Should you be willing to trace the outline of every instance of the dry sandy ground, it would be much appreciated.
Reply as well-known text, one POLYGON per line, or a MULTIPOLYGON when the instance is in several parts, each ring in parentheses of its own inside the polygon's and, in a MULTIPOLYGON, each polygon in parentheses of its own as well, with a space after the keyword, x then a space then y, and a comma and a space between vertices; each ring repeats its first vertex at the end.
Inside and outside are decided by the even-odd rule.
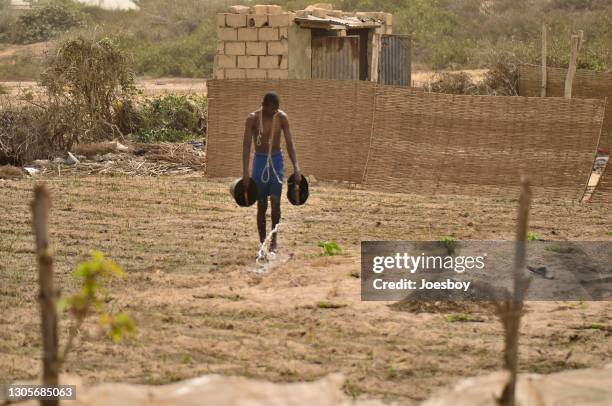
MULTIPOLYGON (((130 312, 138 324, 138 334, 118 346, 93 334, 92 325, 86 325, 65 369, 90 381, 118 381, 148 383, 165 383, 209 373, 240 375, 276 381, 312 380, 334 371, 347 375, 346 393, 354 396, 393 399, 409 405, 462 378, 501 368, 502 330, 495 316, 483 305, 430 307, 427 313, 405 312, 386 302, 360 302, 359 247, 360 240, 435 239, 447 234, 459 239, 512 239, 517 202, 501 197, 479 198, 385 194, 316 185, 306 207, 285 207, 281 239, 284 255, 292 258, 261 277, 252 272, 256 247, 254 208, 240 209, 229 200, 228 183, 195 177, 134 178, 104 177, 47 179, 53 195, 52 234, 58 284, 66 294, 76 289, 69 272, 95 248, 119 262, 128 273, 127 280, 113 284, 107 301, 111 309, 130 312), (317 241, 334 239, 344 249, 341 256, 323 257, 317 241)), ((28 206, 34 181, 28 180, 0 182, 0 382, 35 378, 39 369, 40 355, 35 259, 33 255, 28 206)), ((612 359, 612 303, 532 302, 528 306, 521 337, 520 369, 542 373, 606 364, 612 359)), ((611 240, 612 207, 535 200, 530 229, 546 239, 611 240)), ((65 316, 59 333, 66 339, 67 324, 65 316)))

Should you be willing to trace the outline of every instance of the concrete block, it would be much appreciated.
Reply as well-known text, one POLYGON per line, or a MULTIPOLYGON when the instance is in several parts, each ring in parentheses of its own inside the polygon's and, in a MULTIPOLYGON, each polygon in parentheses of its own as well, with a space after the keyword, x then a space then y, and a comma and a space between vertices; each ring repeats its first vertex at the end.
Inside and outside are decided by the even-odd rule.
POLYGON ((260 15, 268 15, 268 6, 266 5, 254 5, 252 8, 255 14, 260 15))
POLYGON ((221 41, 233 41, 237 40, 237 34, 238 30, 234 28, 226 28, 218 27, 217 30, 218 39, 221 41))
POLYGON ((241 41, 257 41, 258 39, 258 32, 257 28, 239 28, 238 31, 238 40, 241 41))
POLYGON ((288 27, 282 27, 280 28, 279 29, 279 39, 282 40, 287 40, 288 38, 288 27))
POLYGON ((304 10, 300 10, 295 12, 295 17, 306 17, 310 15, 310 11, 304 10))
POLYGON ((239 68, 254 69, 258 67, 258 57, 256 56, 238 56, 237 65, 239 68))
POLYGON ((217 69, 216 72, 215 78, 218 79, 225 79, 225 73, 224 69, 217 69))
POLYGON ((245 55, 246 49, 245 42, 226 42, 225 45, 225 55, 245 55))
POLYGON ((282 41, 274 41, 268 42, 268 49, 267 51, 268 55, 284 55, 288 54, 288 41, 284 40, 282 41))
POLYGON ((393 25, 393 14, 389 13, 384 13, 385 19, 385 24, 389 26, 393 25))
POLYGON ((249 79, 266 79, 267 77, 267 71, 263 69, 247 69, 246 72, 246 78, 249 79))
POLYGON ((217 44, 217 55, 224 55, 225 53, 225 44, 223 41, 219 41, 217 44))
POLYGON ((288 56, 284 55, 286 56, 281 56, 280 68, 283 69, 288 69, 288 56))
POLYGON ((242 27, 246 27, 247 25, 247 15, 245 14, 227 14, 226 17, 226 25, 230 27, 234 27, 237 28, 242 27))
POLYGON ((216 15, 216 19, 217 27, 225 27, 226 25, 226 15, 221 13, 216 15))
POLYGON ((316 8, 320 8, 330 10, 334 9, 333 8, 332 4, 328 3, 317 3, 313 5, 316 8))
POLYGON ((267 8, 267 14, 270 15, 278 15, 283 13, 283 10, 281 6, 275 5, 268 5, 267 8))
POLYGON ((266 42, 247 42, 246 45, 246 55, 254 55, 256 56, 267 55, 267 46, 266 42))
POLYGON ((281 61, 280 56, 260 56, 259 59, 259 68, 262 69, 277 69, 281 66, 281 61))
POLYGON ((268 16, 266 15, 251 14, 247 16, 247 26, 253 28, 257 28, 265 26, 269 25, 268 24, 268 16))
POLYGON ((326 18, 328 14, 328 10, 319 8, 315 8, 311 11, 311 15, 312 15, 319 18, 326 18))
POLYGON ((245 79, 246 77, 246 70, 244 69, 226 69, 224 75, 226 80, 227 79, 245 79))
POLYGON ((289 14, 287 13, 288 14, 270 15, 268 17, 268 25, 271 27, 285 27, 290 26, 293 20, 293 14, 289 14))
POLYGON ((247 6, 241 5, 234 5, 229 8, 230 13, 237 14, 248 14, 251 12, 251 8, 247 6))
POLYGON ((236 56, 226 55, 217 55, 217 66, 220 68, 236 68, 236 56))
POLYGON ((288 70, 277 69, 273 69, 268 71, 268 79, 288 79, 288 70))
POLYGON ((278 28, 259 28, 258 31, 258 40, 261 41, 278 41, 279 39, 279 33, 278 28))

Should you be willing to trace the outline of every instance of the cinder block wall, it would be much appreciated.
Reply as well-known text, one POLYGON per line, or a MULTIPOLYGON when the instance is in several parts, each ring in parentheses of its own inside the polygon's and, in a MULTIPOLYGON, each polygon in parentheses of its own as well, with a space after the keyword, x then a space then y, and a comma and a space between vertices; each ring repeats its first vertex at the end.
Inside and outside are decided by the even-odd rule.
POLYGON ((280 6, 253 6, 250 13, 235 14, 237 13, 217 14, 217 23, 218 45, 214 76, 218 79, 289 79, 288 58, 289 51, 288 32, 289 27, 293 25, 294 14, 283 11, 280 6))
MULTIPOLYGON (((278 5, 256 5, 251 7, 245 6, 232 6, 229 13, 217 14, 218 49, 215 60, 213 76, 217 79, 310 79, 311 39, 311 30, 299 28, 293 21, 296 16, 303 17, 310 15, 318 17, 348 17, 375 20, 382 26, 371 31, 369 40, 371 44, 368 49, 368 60, 371 80, 376 81, 379 48, 381 34, 392 34, 392 14, 382 12, 347 12, 310 6, 295 13, 285 11, 278 5)), ((346 30, 338 30, 335 35, 346 35, 346 30)))

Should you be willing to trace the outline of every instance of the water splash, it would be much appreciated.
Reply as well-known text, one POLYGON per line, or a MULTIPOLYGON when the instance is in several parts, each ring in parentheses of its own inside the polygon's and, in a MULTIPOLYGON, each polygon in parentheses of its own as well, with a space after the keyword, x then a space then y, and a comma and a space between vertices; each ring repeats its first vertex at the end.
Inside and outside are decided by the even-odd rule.
POLYGON ((266 237, 260 247, 257 255, 256 262, 256 267, 253 271, 257 273, 263 274, 268 272, 268 266, 272 260, 276 259, 276 255, 274 252, 270 252, 268 247, 273 237, 278 231, 281 223, 279 222, 274 228, 266 237))

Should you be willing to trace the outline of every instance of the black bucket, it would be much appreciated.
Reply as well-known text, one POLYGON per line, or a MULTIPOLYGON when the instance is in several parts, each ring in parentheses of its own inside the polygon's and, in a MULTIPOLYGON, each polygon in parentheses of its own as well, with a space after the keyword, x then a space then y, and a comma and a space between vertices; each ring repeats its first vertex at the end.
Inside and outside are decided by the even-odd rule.
POLYGON ((257 200, 257 186, 254 180, 251 177, 248 187, 246 191, 244 187, 243 178, 238 178, 231 183, 230 188, 230 193, 233 197, 237 204, 242 207, 248 207, 253 205, 257 200))
POLYGON ((301 205, 305 204, 308 199, 309 195, 309 186, 306 178, 303 174, 301 177, 301 183, 298 189, 296 186, 295 178, 295 174, 293 174, 288 178, 287 191, 287 197, 291 204, 296 205, 301 205))

